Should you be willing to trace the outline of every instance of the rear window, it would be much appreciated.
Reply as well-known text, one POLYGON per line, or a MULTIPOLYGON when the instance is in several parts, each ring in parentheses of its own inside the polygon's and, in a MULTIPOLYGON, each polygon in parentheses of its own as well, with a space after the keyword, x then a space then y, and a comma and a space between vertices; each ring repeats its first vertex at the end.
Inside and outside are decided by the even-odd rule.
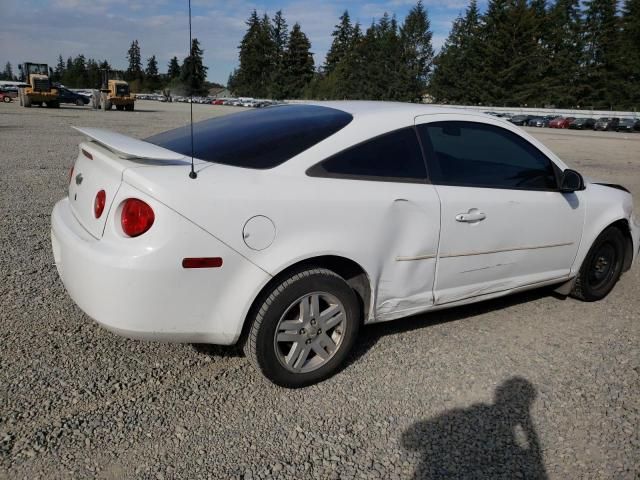
MULTIPOLYGON (((193 128, 195 157, 206 161, 247 168, 264 169, 276 167, 339 131, 352 121, 353 117, 349 114, 332 108, 308 105, 285 105, 258 109, 210 119, 194 124, 193 128)), ((187 156, 191 155, 190 126, 182 127, 150 137, 146 141, 187 156)))

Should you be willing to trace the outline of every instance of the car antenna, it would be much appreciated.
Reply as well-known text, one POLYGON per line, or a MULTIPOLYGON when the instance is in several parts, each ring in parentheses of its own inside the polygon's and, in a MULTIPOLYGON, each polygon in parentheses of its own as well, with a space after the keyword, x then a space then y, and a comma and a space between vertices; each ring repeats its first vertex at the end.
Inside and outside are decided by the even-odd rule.
MULTIPOLYGON (((194 145, 193 122, 193 90, 190 85, 189 91, 190 95, 190 129, 191 151, 191 170, 188 176, 192 179, 197 179, 197 174, 194 168, 194 145)), ((189 55, 192 72, 191 83, 193 86, 193 78, 195 74, 194 67, 195 63, 193 57, 192 29, 191 10, 191 0, 188 0, 189 20, 189 55)))

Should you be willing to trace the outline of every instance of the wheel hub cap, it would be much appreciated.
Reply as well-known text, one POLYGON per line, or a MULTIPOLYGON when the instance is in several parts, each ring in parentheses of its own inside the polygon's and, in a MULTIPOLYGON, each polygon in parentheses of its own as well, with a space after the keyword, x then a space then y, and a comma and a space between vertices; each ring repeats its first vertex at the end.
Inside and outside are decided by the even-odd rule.
POLYGON ((298 299, 290 305, 280 319, 276 329, 274 341, 275 350, 279 361, 287 370, 297 373, 307 373, 319 368, 330 360, 340 348, 344 335, 346 316, 344 306, 335 296, 325 292, 314 292, 298 299))

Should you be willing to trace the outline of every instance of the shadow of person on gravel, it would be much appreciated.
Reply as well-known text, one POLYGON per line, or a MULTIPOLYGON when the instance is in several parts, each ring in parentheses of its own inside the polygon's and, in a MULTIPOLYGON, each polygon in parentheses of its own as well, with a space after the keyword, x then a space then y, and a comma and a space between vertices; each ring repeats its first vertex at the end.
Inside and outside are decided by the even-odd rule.
POLYGON ((415 472, 414 479, 547 479, 539 440, 530 415, 530 408, 536 396, 536 391, 533 385, 524 378, 513 377, 496 388, 494 404, 477 404, 465 409, 454 409, 429 420, 417 422, 403 434, 402 443, 407 450, 422 452, 422 459, 415 472))

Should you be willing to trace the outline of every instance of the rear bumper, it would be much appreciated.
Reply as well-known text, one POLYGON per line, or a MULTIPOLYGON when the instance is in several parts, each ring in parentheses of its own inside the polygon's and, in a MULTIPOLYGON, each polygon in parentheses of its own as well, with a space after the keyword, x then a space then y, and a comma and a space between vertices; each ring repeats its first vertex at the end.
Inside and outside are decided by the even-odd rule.
POLYGON ((132 97, 112 97, 108 100, 110 101, 112 105, 129 105, 134 104, 136 98, 132 97))
POLYGON ((257 292, 270 279, 269 275, 201 229, 161 204, 153 204, 157 222, 147 234, 136 238, 126 238, 112 234, 108 225, 100 241, 92 236, 77 222, 66 197, 55 205, 52 215, 51 238, 56 267, 67 291, 76 304, 88 315, 109 330, 126 337, 160 341, 232 344, 237 341, 248 309, 257 292), (181 258, 190 257, 220 256, 224 262, 222 268, 206 269, 182 269, 181 258))

